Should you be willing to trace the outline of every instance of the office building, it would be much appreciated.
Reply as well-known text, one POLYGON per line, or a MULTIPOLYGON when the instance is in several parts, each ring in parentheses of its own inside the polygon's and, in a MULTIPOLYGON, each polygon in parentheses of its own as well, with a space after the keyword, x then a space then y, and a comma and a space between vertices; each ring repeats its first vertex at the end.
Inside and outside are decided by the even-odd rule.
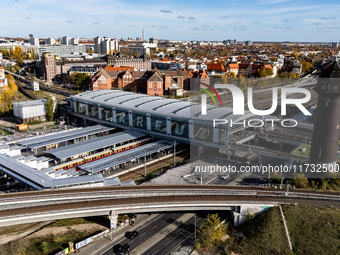
POLYGON ((48 83, 51 83, 54 78, 56 75, 56 61, 54 55, 51 53, 46 53, 42 55, 40 65, 41 74, 48 83))

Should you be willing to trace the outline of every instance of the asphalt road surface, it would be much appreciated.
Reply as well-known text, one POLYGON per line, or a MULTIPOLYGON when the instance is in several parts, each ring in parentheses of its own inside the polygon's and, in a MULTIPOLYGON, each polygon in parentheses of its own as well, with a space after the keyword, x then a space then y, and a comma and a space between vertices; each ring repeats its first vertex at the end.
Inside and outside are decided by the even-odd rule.
MULTIPOLYGON (((133 239, 129 239, 124 236, 123 236, 118 239, 117 240, 115 245, 107 250, 107 251, 102 254, 105 255, 110 255, 115 254, 122 245, 126 244, 126 243, 130 245, 130 254, 133 254, 133 250, 150 238, 156 234, 170 224, 174 222, 183 215, 185 214, 183 213, 169 213, 165 214, 162 214, 159 216, 153 221, 146 226, 139 228, 135 229, 139 232, 139 235, 133 239)), ((148 253, 143 253, 146 254, 148 253)), ((163 253, 158 253, 161 254, 163 253)))
MULTIPOLYGON (((145 255, 163 255, 169 254, 175 250, 183 246, 194 242, 194 235, 195 217, 192 217, 187 221, 178 226, 176 230, 170 233, 161 240, 152 246, 142 254, 145 255)), ((201 224, 204 219, 196 216, 196 227, 198 228, 201 224)))

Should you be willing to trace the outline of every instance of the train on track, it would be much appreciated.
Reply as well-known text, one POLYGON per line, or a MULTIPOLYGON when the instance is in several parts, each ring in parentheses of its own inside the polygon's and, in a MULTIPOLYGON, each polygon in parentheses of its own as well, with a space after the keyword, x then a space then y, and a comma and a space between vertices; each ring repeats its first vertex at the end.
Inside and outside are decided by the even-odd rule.
POLYGON ((150 138, 146 138, 139 141, 137 141, 120 146, 109 150, 105 150, 97 153, 81 157, 65 163, 57 165, 53 167, 52 167, 55 171, 57 170, 75 168, 83 164, 109 156, 115 154, 135 148, 146 144, 151 142, 153 140, 150 138))

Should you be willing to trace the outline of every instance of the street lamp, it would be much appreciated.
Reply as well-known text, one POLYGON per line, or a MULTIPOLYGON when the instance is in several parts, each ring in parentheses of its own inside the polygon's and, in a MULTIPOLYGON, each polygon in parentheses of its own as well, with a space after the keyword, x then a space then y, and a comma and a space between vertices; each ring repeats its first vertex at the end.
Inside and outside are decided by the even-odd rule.
POLYGON ((195 240, 196 238, 196 215, 194 215, 195 221, 194 235, 195 240))

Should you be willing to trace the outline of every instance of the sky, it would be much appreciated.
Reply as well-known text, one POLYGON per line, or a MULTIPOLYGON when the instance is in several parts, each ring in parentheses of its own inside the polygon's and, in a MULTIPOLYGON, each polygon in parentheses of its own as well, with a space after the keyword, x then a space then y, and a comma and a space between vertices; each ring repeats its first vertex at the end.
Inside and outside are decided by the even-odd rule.
POLYGON ((340 42, 340 9, 340 0, 329 0, 325 3, 319 0, 199 0, 166 1, 160 0, 155 1, 119 0, 0 0, 0 37, 27 37, 30 33, 39 38, 70 36, 70 37, 91 38, 98 36, 106 36, 112 38, 142 37, 142 29, 144 29, 145 39, 153 37, 161 39, 178 40, 223 40, 230 39, 258 41, 331 42, 340 42))

